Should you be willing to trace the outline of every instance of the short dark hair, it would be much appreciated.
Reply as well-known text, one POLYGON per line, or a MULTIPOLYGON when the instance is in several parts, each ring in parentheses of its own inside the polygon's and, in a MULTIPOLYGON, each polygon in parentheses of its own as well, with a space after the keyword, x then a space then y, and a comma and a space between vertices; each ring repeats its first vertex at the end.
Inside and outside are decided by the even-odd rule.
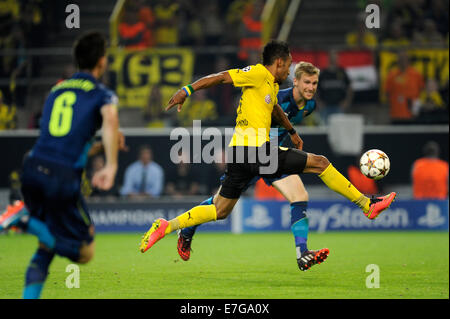
POLYGON ((143 152, 141 151, 150 150, 148 151, 152 152, 152 148, 149 146, 151 145, 145 144, 141 145, 140 145, 139 149, 139 153, 143 152))
POLYGON ((75 41, 73 51, 76 66, 81 70, 92 70, 97 64, 100 58, 106 55, 106 40, 104 36, 99 32, 95 31, 91 31, 82 35, 82 36, 75 41))
POLYGON ((262 55, 263 61, 263 65, 272 65, 275 61, 276 59, 281 58, 285 61, 289 56, 290 52, 289 47, 287 43, 283 41, 273 40, 270 41, 270 42, 265 45, 263 51, 262 55))
POLYGON ((424 145, 423 150, 423 152, 426 157, 439 157, 440 153, 440 148, 438 143, 434 141, 429 141, 424 145))

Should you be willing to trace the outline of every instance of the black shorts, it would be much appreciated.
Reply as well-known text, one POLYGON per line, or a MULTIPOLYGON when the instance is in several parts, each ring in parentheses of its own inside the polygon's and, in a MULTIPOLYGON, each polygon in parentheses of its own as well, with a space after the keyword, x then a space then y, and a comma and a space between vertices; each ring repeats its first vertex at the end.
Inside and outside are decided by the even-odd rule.
POLYGON ((229 147, 229 153, 227 153, 227 164, 224 177, 222 181, 221 189, 219 194, 225 198, 234 199, 239 198, 242 192, 247 188, 250 181, 257 176, 265 178, 278 178, 284 175, 298 174, 302 173, 306 165, 307 153, 297 149, 280 147, 276 145, 274 146, 268 142, 259 147, 237 146, 229 147))

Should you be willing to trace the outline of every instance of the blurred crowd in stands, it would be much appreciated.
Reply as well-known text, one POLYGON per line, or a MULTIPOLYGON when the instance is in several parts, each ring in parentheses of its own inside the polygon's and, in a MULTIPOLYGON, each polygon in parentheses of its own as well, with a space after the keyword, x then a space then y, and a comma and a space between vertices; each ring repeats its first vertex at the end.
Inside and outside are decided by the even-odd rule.
POLYGON ((375 49, 380 45, 386 47, 396 48, 410 46, 420 46, 424 47, 448 45, 449 35, 448 19, 449 5, 448 1, 440 0, 358 0, 361 13, 357 18, 355 30, 347 34, 346 40, 346 44, 355 48, 366 48, 375 49), (365 22, 367 14, 364 10, 368 4, 376 4, 381 8, 380 25, 386 27, 377 29, 375 28, 370 29, 366 28, 365 22))
MULTIPOLYGON (((31 62, 26 54, 27 49, 44 48, 49 44, 53 37, 62 27, 59 22, 58 15, 65 10, 62 1, 52 0, 0 0, 0 50, 14 50, 14 52, 5 54, 0 56, 1 65, 0 70, 0 78, 10 78, 12 82, 18 77, 29 71, 31 76, 38 77, 41 73, 41 67, 42 59, 34 56, 31 62), (30 65, 27 71, 27 65, 30 65)), ((7 100, 13 100, 14 96, 10 96, 10 88, 2 82, 0 87, 7 100)))
MULTIPOLYGON (((386 123, 448 123, 448 72, 446 84, 420 73, 406 52, 412 48, 448 48, 449 40, 448 20, 449 2, 444 0, 355 0, 361 11, 355 18, 355 28, 344 37, 340 49, 364 49, 373 50, 374 54, 382 48, 392 49, 397 55, 397 66, 386 74, 372 98, 373 103, 387 106, 381 109, 386 123), (380 29, 368 29, 365 23, 367 15, 365 9, 368 4, 377 4, 381 9, 380 29)), ((125 4, 118 23, 118 45, 129 49, 168 48, 187 47, 197 49, 234 47, 235 51, 219 54, 217 50, 212 53, 195 53, 193 76, 192 81, 207 74, 235 67, 258 63, 262 44, 261 36, 263 27, 261 17, 266 0, 128 0, 125 4)), ((64 1, 50 0, 0 0, 0 53, 7 49, 15 49, 14 54, 0 54, 0 130, 18 128, 16 108, 24 108, 27 91, 15 81, 20 77, 40 78, 45 57, 25 55, 28 49, 45 47, 57 38, 58 33, 62 28, 61 17, 64 10, 64 1)), ((163 109, 165 102, 160 85, 151 85, 147 106, 142 109, 142 121, 135 126, 192 126, 192 119, 202 119, 206 125, 233 126, 235 111, 240 92, 228 86, 222 86, 195 93, 190 100, 189 109, 179 114, 164 114, 163 109)), ((336 50, 332 50, 326 67, 322 69, 317 96, 319 109, 316 115, 308 119, 306 125, 326 125, 328 116, 334 113, 355 112, 351 106, 358 102, 346 69, 340 65, 336 50)), ((39 110, 28 110, 27 128, 38 128, 39 110)), ((324 43, 324 50, 331 49, 324 43)), ((379 64, 378 55, 374 60, 379 64)))
POLYGON ((236 0, 232 1, 228 0, 223 1, 213 0, 184 0, 180 1, 164 0, 153 1, 145 0, 135 0, 126 2, 119 27, 120 45, 129 48, 196 46, 240 45, 244 50, 239 53, 240 58, 247 58, 249 53, 244 49, 259 50, 261 46, 261 33, 262 29, 261 16, 265 0, 236 0))
MULTIPOLYGON (((97 154, 90 158, 86 169, 83 175, 82 188, 83 195, 91 201, 114 201, 121 199, 136 201, 142 201, 166 197, 177 199, 193 196, 210 196, 218 192, 220 177, 225 173, 225 151, 223 150, 215 154, 213 163, 208 165, 191 163, 185 155, 179 157, 175 163, 164 163, 155 161, 152 146, 143 144, 129 150, 136 158, 124 168, 124 173, 119 176, 114 187, 108 191, 102 191, 92 186, 90 181, 93 175, 104 167, 105 163, 104 154, 97 154)), ((410 180, 412 188, 412 195, 414 199, 443 199, 448 198, 448 162, 441 158, 441 147, 436 141, 430 140, 421 146, 423 155, 411 162, 411 171, 410 180)), ((384 184, 379 184, 361 174, 359 167, 359 155, 347 168, 347 175, 350 181, 365 194, 374 195, 382 193, 384 184)), ((286 200, 275 188, 266 185, 262 179, 246 191, 246 195, 251 195, 260 200, 286 200)), ((13 170, 9 176, 9 203, 21 199, 21 187, 18 170, 13 170)))
POLYGON ((58 16, 64 9, 63 1, 53 0, 0 0, 0 130, 18 128, 16 107, 25 107, 27 91, 25 85, 17 84, 23 78, 39 78, 42 74, 41 70, 44 58, 36 55, 28 56, 26 50, 45 48, 62 27, 58 16))

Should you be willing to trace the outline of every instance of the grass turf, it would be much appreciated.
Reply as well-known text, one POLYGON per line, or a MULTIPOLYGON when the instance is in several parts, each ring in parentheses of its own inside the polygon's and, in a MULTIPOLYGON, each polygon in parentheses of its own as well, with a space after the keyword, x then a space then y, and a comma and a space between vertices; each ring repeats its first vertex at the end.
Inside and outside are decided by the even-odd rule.
MULTIPOLYGON (((327 261, 303 273, 297 267, 292 235, 288 232, 243 234, 213 233, 198 232, 195 237, 190 261, 184 262, 178 256, 176 250, 176 235, 170 234, 143 255, 137 250, 141 234, 97 234, 96 239, 96 256, 89 264, 80 266, 80 288, 67 288, 65 282, 71 272, 66 272, 66 267, 72 262, 59 256, 54 259, 41 298, 89 298, 204 299, 214 298, 221 299, 348 299, 411 299, 418 298, 449 299, 449 236, 447 232, 350 232, 310 233, 309 248, 314 249, 328 247, 331 251, 327 261), (366 288, 366 279, 371 273, 365 271, 369 264, 378 264, 380 275, 380 288, 366 288)), ((26 268, 36 248, 36 239, 30 235, 1 235, 0 240, 0 298, 21 298, 26 268)))

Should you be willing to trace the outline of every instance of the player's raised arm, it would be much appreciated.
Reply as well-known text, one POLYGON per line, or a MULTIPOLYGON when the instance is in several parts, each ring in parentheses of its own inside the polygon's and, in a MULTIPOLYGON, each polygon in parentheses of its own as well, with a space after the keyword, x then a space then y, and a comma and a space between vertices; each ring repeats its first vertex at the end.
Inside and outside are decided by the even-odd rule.
POLYGON ((106 160, 105 167, 95 174, 92 179, 92 185, 99 188, 99 189, 108 190, 113 186, 115 176, 117 171, 118 163, 119 135, 119 122, 117 106, 112 104, 102 106, 101 113, 103 118, 102 131, 102 141, 105 152, 106 160))
POLYGON ((180 112, 183 104, 188 97, 197 90, 204 89, 220 84, 229 84, 233 83, 232 79, 228 71, 222 71, 222 72, 214 74, 209 75, 201 78, 195 82, 187 85, 177 91, 171 98, 166 108, 166 111, 177 105, 178 105, 178 112, 180 112))
POLYGON ((291 123, 286 115, 284 111, 279 104, 276 104, 273 109, 272 113, 272 117, 275 121, 286 129, 289 133, 292 141, 296 148, 302 150, 303 146, 303 142, 293 127, 291 123))

